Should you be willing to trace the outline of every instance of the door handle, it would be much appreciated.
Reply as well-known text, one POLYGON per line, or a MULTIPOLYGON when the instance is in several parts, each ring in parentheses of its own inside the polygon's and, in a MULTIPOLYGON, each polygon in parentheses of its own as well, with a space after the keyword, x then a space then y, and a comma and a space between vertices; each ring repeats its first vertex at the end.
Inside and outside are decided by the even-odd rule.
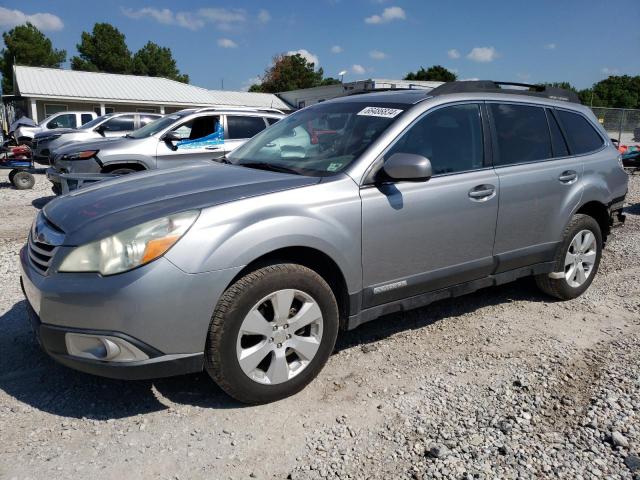
POLYGON ((569 184, 574 182, 577 178, 577 172, 572 170, 568 170, 563 172, 562 172, 558 178, 558 180, 562 183, 564 183, 569 184))
POLYGON ((219 150, 223 147, 217 146, 206 146, 204 149, 214 151, 219 150))
POLYGON ((468 196, 475 201, 483 201, 488 199, 494 196, 495 192, 495 186, 486 184, 484 185, 479 185, 475 187, 468 192, 468 196))

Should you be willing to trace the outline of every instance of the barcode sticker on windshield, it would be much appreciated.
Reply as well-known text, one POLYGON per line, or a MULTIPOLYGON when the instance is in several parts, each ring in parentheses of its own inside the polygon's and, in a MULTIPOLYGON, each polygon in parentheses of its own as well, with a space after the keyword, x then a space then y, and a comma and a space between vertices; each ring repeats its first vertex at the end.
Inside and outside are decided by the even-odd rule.
POLYGON ((389 118, 394 118, 404 110, 388 108, 380 107, 370 107, 363 108, 357 115, 362 116, 369 116, 389 118))

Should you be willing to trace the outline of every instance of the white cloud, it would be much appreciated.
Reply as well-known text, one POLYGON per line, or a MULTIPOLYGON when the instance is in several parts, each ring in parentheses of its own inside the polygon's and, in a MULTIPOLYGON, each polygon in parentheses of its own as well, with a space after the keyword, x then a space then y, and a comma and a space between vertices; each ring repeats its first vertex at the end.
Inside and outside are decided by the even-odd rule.
POLYGON ((616 68, 613 68, 605 67, 601 69, 601 72, 606 75, 618 75, 620 72, 620 70, 616 68))
POLYGON ((498 58, 499 54, 494 47, 474 47, 467 56, 468 59, 477 62, 484 63, 491 62, 498 58))
POLYGON ((258 14, 258 21, 261 23, 267 23, 271 20, 271 16, 269 12, 265 9, 261 9, 258 14))
POLYGON ((217 41, 217 45, 223 48, 234 48, 238 47, 238 44, 232 40, 227 38, 219 38, 217 41))
POLYGON ((122 8, 122 13, 129 18, 134 19, 150 18, 162 24, 169 25, 174 25, 192 30, 197 30, 203 28, 207 23, 214 25, 220 29, 227 30, 235 26, 243 23, 247 21, 246 11, 239 9, 211 8, 202 8, 194 12, 187 11, 175 12, 167 8, 161 9, 151 7, 139 8, 141 9, 122 8))
POLYGON ((338 45, 335 45, 331 47, 331 52, 335 54, 341 53, 343 52, 343 48, 342 47, 338 45))
POLYGON ((555 50, 557 46, 555 43, 549 43, 545 45, 544 48, 550 50, 555 50))
POLYGON ((313 63, 317 68, 319 65, 319 60, 318 56, 312 53, 305 49, 298 49, 300 50, 291 51, 287 52, 287 55, 293 55, 298 54, 300 55, 308 61, 306 62, 313 63))
POLYGON ((9 28, 29 22, 42 31, 58 31, 63 29, 64 25, 60 17, 49 13, 44 13, 26 14, 19 10, 13 10, 2 7, 0 7, 0 26, 9 28))
POLYGON ((404 10, 400 7, 395 6, 393 7, 389 7, 384 9, 382 13, 373 15, 364 19, 365 23, 370 24, 381 24, 390 22, 396 20, 406 20, 406 14, 404 10))
POLYGON ((386 53, 377 50, 373 50, 369 52, 369 56, 373 59, 377 60, 381 60, 389 57, 388 56, 386 53))
POLYGON ((456 49, 451 49, 447 51, 447 54, 450 59, 459 59, 461 55, 459 51, 456 49))
POLYGON ((247 91, 253 84, 259 84, 263 81, 262 80, 259 76, 255 76, 248 79, 244 82, 242 83, 241 90, 247 91))
POLYGON ((366 69, 361 65, 357 64, 353 64, 351 68, 352 73, 356 74, 361 75, 366 73, 366 69))

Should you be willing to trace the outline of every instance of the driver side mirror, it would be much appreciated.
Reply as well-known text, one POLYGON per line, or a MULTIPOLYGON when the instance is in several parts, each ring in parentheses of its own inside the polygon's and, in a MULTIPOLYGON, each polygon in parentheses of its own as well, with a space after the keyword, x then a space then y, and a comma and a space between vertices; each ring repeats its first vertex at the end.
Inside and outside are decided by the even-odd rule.
POLYGON ((105 133, 106 129, 104 125, 99 125, 93 130, 96 132, 103 136, 104 136, 104 131, 105 133))
POLYGON ((170 131, 166 133, 161 137, 161 140, 168 144, 172 150, 177 150, 177 146, 174 145, 174 142, 178 142, 182 140, 182 139, 178 133, 178 132, 174 131, 170 131))
POLYGON ((432 175, 432 167, 429 159, 420 155, 404 153, 395 153, 384 162, 383 169, 384 173, 393 180, 416 181, 427 181, 432 175))

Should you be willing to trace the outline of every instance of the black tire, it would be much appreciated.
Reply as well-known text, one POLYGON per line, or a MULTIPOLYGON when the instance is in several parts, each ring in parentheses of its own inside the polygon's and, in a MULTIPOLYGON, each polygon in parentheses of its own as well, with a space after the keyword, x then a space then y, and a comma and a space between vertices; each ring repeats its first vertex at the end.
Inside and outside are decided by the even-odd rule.
POLYGON ((232 397, 241 402, 251 404, 267 403, 288 397, 300 391, 317 376, 325 364, 333 350, 338 333, 339 317, 338 307, 331 288, 319 274, 309 268, 296 264, 274 264, 254 271, 241 278, 228 288, 219 300, 211 321, 205 351, 205 369, 217 384, 232 397), (245 317, 257 302, 268 295, 281 289, 296 289, 309 295, 314 299, 321 311, 323 320, 322 334, 319 347, 314 357, 305 368, 292 378, 282 383, 270 385, 257 382, 244 373, 237 358, 236 345, 241 325, 245 317))
POLYGON ((136 170, 129 168, 118 168, 107 172, 105 172, 114 175, 125 175, 129 174, 134 173, 138 170, 136 170))
POLYGON ((28 172, 24 171, 17 171, 14 175, 11 182, 16 189, 21 190, 30 189, 34 186, 35 182, 35 177, 28 172))
POLYGON ((52 187, 52 192, 56 195, 62 195, 62 189, 60 184, 53 184, 52 187))
POLYGON ((568 300, 578 297, 588 289, 597 273, 602 253, 602 235, 600 227, 597 221, 592 217, 582 214, 578 214, 574 216, 565 229, 562 240, 556 252, 554 260, 554 272, 565 272, 565 259, 571 243, 575 236, 582 230, 588 230, 595 236, 596 244, 596 254, 595 261, 589 275, 584 283, 576 287, 571 286, 565 277, 559 278, 551 278, 546 274, 537 275, 535 278, 537 286, 545 293, 562 300, 568 300))
POLYGON ((10 183, 13 183, 13 178, 17 172, 21 171, 20 170, 14 169, 9 172, 8 177, 10 183))

